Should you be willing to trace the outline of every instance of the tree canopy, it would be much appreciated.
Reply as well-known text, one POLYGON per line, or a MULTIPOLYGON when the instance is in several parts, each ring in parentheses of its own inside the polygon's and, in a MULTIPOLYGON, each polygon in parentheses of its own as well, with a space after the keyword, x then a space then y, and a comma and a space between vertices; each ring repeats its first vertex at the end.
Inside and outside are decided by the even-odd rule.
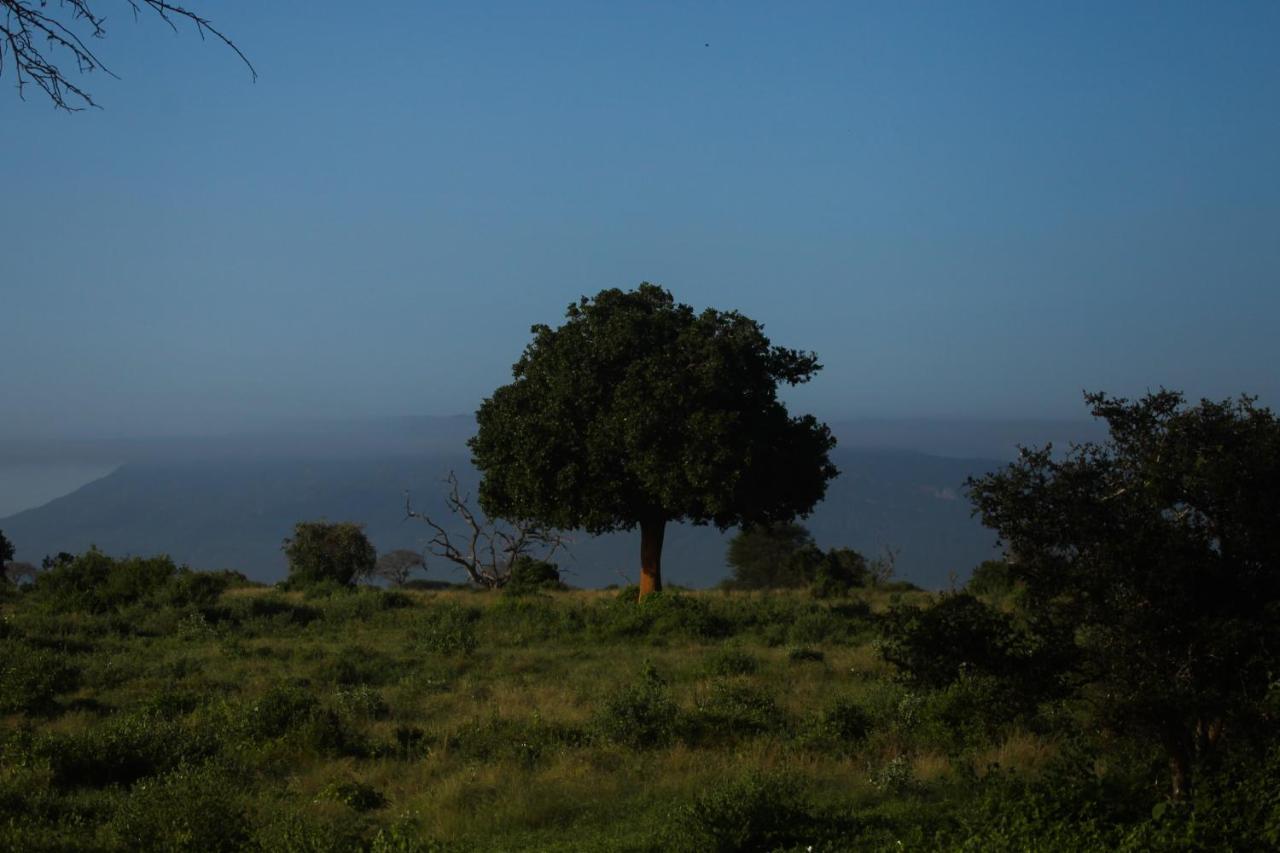
POLYGON ((600 533, 641 527, 641 595, 661 588, 660 559, 665 523, 678 520, 719 526, 781 522, 809 512, 825 493, 827 482, 838 473, 827 456, 835 442, 828 428, 810 415, 792 417, 777 396, 778 383, 805 383, 821 368, 814 354, 771 345, 759 323, 734 311, 695 311, 658 286, 643 282, 636 290, 609 289, 570 305, 562 327, 533 326, 533 339, 513 368, 514 381, 496 390, 477 411, 478 433, 470 442, 474 462, 483 474, 478 500, 490 516, 534 520, 561 528, 600 533))
POLYGON ((1152 736, 1168 753, 1175 797, 1187 795, 1195 761, 1208 753, 1225 730, 1246 731, 1275 676, 1275 649, 1280 648, 1280 421, 1249 397, 1187 406, 1181 394, 1163 390, 1133 402, 1096 393, 1085 396, 1095 415, 1107 421, 1111 437, 1104 443, 1075 446, 1059 458, 1050 447, 1023 451, 1020 459, 1005 469, 970 482, 971 498, 986 524, 998 531, 1011 557, 1010 575, 1025 585, 1024 604, 1034 627, 1074 647, 1075 671, 1106 725, 1152 736))
POLYGON ((282 547, 289 564, 289 584, 301 587, 325 583, 347 586, 374 573, 377 563, 376 550, 365 534, 362 525, 351 522, 300 522, 295 525, 293 537, 283 540, 282 547))

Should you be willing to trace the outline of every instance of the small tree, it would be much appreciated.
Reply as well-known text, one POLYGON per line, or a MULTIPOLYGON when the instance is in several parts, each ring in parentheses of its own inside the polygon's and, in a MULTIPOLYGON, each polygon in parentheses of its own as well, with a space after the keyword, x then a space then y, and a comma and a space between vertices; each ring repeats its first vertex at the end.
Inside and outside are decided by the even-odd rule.
POLYGON ((727 585, 736 589, 761 589, 792 588, 804 586, 811 581, 814 565, 822 556, 815 546, 812 536, 804 526, 794 521, 786 521, 773 524, 761 525, 742 530, 730 540, 726 555, 726 561, 732 573, 727 585))
POLYGON ((3 531, 0 531, 0 567, 6 562, 13 559, 15 553, 15 549, 13 543, 5 537, 3 531))
POLYGON ((425 559, 421 553, 408 549, 397 549, 378 557, 373 575, 387 581, 393 586, 398 587, 403 586, 408 580, 413 571, 420 568, 425 568, 425 559))
POLYGON ((376 567, 376 550, 365 535, 362 525, 349 522, 300 522, 295 525, 293 537, 283 541, 282 546, 289 563, 289 583, 304 586, 328 581, 345 586, 354 584, 356 580, 370 576, 376 567))
POLYGON ((1075 646, 1078 676, 1091 685, 1096 710, 1107 724, 1156 740, 1168 754, 1174 798, 1189 796, 1194 762, 1214 748, 1231 721, 1244 722, 1258 709, 1275 677, 1275 657, 1280 640, 1280 422, 1251 398, 1186 406, 1180 393, 1161 391, 1133 402, 1100 394, 1085 395, 1095 416, 1106 420, 1111 434, 1107 443, 1075 446, 1060 459, 1049 448, 1023 451, 1019 460, 1003 470, 968 482, 976 510, 1016 557, 1009 570, 1013 580, 1024 584, 1023 605, 1033 628, 1075 646))
POLYGON ((785 521, 810 512, 837 471, 827 456, 835 442, 828 428, 810 416, 792 418, 777 397, 778 384, 803 384, 821 368, 814 354, 772 346, 760 324, 736 312, 702 311, 675 302, 668 291, 645 282, 635 291, 607 290, 569 306, 562 327, 533 326, 534 338, 513 368, 513 382, 496 390, 477 411, 478 433, 468 442, 482 475, 479 504, 492 517, 524 519, 562 529, 583 529, 594 534, 640 527, 640 595, 661 589, 661 555, 666 524, 678 520, 727 527, 785 521))

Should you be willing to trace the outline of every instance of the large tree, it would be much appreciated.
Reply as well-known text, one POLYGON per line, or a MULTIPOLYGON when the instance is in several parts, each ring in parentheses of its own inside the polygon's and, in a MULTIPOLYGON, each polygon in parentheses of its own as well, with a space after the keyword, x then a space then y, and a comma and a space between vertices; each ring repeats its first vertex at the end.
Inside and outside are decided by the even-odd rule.
POLYGON ((1266 714, 1259 711, 1276 674, 1276 650, 1280 648, 1280 421, 1250 398, 1187 406, 1180 394, 1164 390, 1133 402, 1093 393, 1085 399, 1111 429, 1108 442, 1076 446, 1058 456, 1049 447, 1026 451, 1008 468, 970 482, 971 496, 985 523, 998 531, 1011 556, 1011 579, 1025 583, 1024 604, 1035 628, 1068 644, 1083 695, 1091 700, 1105 725, 1154 739, 1167 753, 1175 798, 1189 794, 1195 762, 1213 750, 1226 731, 1243 731, 1266 714))
POLYGON ((609 289, 570 305, 562 327, 533 326, 533 339, 513 368, 514 381, 496 390, 477 411, 478 433, 469 443, 482 478, 478 499, 488 515, 600 533, 641 528, 640 596, 661 589, 661 554, 666 523, 679 520, 727 527, 780 522, 808 513, 823 496, 828 481, 838 473, 827 456, 835 442, 828 428, 809 415, 792 417, 777 396, 779 383, 802 384, 821 368, 814 354, 771 345, 759 323, 733 311, 695 311, 658 286, 643 282, 636 290, 609 289))
MULTIPOLYGON (((26 86, 33 85, 43 91, 55 106, 68 112, 98 105, 78 81, 79 76, 100 69, 114 77, 88 42, 106 37, 106 15, 99 0, 0 0, 0 76, 9 71, 14 74, 19 97, 23 97, 26 86)), ((173 28, 184 22, 194 27, 202 38, 208 35, 223 43, 237 55, 256 80, 256 73, 247 58, 233 42, 208 19, 181 5, 160 0, 118 0, 116 8, 126 10, 136 16, 145 9, 158 16, 173 28)))

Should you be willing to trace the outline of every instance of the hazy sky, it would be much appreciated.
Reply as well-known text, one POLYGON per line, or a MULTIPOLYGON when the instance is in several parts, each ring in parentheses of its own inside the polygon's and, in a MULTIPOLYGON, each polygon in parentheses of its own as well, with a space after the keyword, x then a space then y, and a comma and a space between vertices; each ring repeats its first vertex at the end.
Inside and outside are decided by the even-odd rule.
POLYGON ((256 84, 229 51, 145 16, 135 25, 124 2, 107 0, 109 38, 94 45, 121 81, 97 73, 85 81, 105 109, 66 116, 32 90, 19 102, 10 68, 0 80, 0 436, 65 430, 146 433, 222 429, 289 418, 464 413, 507 378, 534 322, 557 322, 578 295, 652 279, 698 307, 736 308, 764 322, 776 343, 817 350, 827 370, 790 399, 823 415, 1081 415, 1081 387, 1133 394, 1160 384, 1218 398, 1247 390, 1280 404, 1280 3, 1252 3, 458 3, 190 2, 238 40, 261 74, 256 84))

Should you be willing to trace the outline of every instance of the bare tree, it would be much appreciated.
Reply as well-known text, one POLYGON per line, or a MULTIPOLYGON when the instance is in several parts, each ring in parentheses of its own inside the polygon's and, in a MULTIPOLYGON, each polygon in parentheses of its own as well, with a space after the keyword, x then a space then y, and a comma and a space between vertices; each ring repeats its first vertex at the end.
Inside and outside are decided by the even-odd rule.
POLYGON ((406 492, 406 517, 420 520, 431 528, 433 535, 427 544, 428 552, 454 563, 463 569, 473 583, 491 589, 502 588, 510 579, 512 567, 518 557, 541 550, 541 559, 549 560, 557 550, 567 547, 569 540, 553 529, 529 522, 519 521, 503 524, 491 519, 478 517, 469 507, 469 495, 461 496, 456 475, 451 471, 445 480, 449 488, 444 501, 451 513, 466 525, 465 544, 457 546, 445 528, 425 514, 413 509, 410 494, 406 492))
POLYGON ((408 580, 414 569, 425 568, 426 562, 423 555, 415 551, 407 549, 396 549, 379 557, 373 574, 397 587, 403 586, 408 580))
MULTIPOLYGON (((57 108, 72 112, 98 105, 89 93, 69 77, 63 66, 73 66, 75 73, 86 74, 99 69, 115 77, 84 39, 104 39, 106 18, 100 11, 101 0, 0 0, 0 75, 11 67, 16 78, 19 97, 23 99, 26 86, 33 84, 43 91, 57 108)), ((258 75, 249 60, 236 44, 206 18, 180 5, 159 0, 118 0, 131 10, 135 18, 145 9, 153 12, 176 31, 183 20, 194 27, 202 39, 211 36, 231 49, 247 67, 255 81, 258 75)))

